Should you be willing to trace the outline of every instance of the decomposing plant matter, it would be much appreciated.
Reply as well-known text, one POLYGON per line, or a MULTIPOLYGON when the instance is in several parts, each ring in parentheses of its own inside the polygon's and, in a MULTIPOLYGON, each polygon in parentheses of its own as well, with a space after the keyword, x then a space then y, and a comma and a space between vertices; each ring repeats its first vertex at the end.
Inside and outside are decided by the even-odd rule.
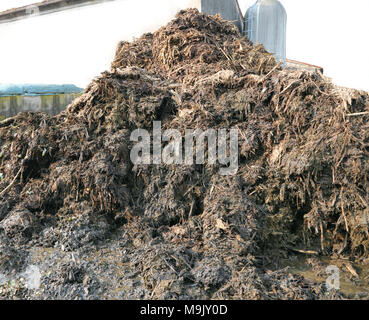
POLYGON ((300 252, 339 253, 355 258, 366 257, 368 253, 369 191, 369 101, 367 92, 338 88, 319 72, 285 70, 262 46, 255 46, 230 23, 217 16, 208 16, 192 9, 179 12, 174 20, 154 33, 144 35, 133 42, 120 42, 110 71, 93 80, 83 93, 65 111, 54 117, 40 113, 23 113, 0 123, 1 171, 4 177, 0 182, 0 227, 10 246, 28 243, 56 246, 61 243, 69 250, 104 240, 111 232, 126 239, 128 264, 142 280, 143 292, 135 298, 284 298, 299 299, 326 298, 324 288, 282 271, 266 271, 265 267, 294 248, 300 252), (134 165, 130 160, 130 134, 136 127, 151 131, 154 120, 161 121, 164 129, 177 129, 183 133, 186 129, 237 128, 239 132, 239 170, 235 176, 220 176, 217 165, 134 165), (69 216, 87 220, 88 227, 100 225, 98 232, 73 238, 63 237, 69 216), (41 231, 52 226, 63 231, 53 234, 41 231))

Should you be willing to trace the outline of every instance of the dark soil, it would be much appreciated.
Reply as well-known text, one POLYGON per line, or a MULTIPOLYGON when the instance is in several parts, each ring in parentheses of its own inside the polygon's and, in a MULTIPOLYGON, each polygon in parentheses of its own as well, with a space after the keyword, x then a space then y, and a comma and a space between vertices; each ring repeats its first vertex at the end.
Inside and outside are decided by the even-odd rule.
POLYGON ((153 34, 146 34, 132 43, 120 42, 110 71, 93 80, 84 93, 59 115, 51 116, 41 113, 24 113, 0 122, 1 173, 0 190, 0 284, 0 297, 7 299, 281 299, 342 299, 344 295, 281 268, 280 261, 298 254, 313 254, 340 257, 358 262, 368 258, 369 184, 369 98, 368 93, 336 87, 320 73, 284 70, 262 46, 255 46, 232 25, 216 16, 207 16, 193 9, 179 12, 174 20, 153 34), (184 133, 185 129, 234 128, 239 132, 239 170, 234 176, 219 175, 219 165, 135 165, 130 161, 131 131, 137 128, 152 130, 153 120, 161 120, 163 129, 174 128, 184 133), (25 286, 23 275, 31 265, 39 268, 41 285, 37 290, 25 286))

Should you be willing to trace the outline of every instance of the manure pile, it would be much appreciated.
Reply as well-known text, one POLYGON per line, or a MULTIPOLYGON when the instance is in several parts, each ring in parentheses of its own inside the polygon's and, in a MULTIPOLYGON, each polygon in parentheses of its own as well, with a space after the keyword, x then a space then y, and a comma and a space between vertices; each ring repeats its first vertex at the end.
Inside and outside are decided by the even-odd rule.
POLYGON ((132 299, 308 299, 343 298, 340 292, 328 291, 324 284, 314 283, 280 268, 279 261, 301 252, 348 258, 359 262, 367 259, 369 251, 368 234, 369 212, 369 98, 368 93, 336 87, 320 73, 284 70, 262 46, 255 46, 230 23, 215 16, 207 16, 194 9, 178 12, 174 20, 154 33, 144 35, 133 42, 120 42, 110 70, 92 81, 81 96, 59 115, 51 116, 41 113, 23 113, 0 122, 1 172, 0 191, 0 297, 35 299, 107 299, 111 298, 132 299), (138 128, 152 132, 153 121, 161 121, 163 129, 175 129, 184 134, 186 129, 239 129, 239 163, 236 175, 220 176, 218 164, 190 165, 135 165, 130 161, 131 132, 138 128), (31 290, 22 281, 30 265, 40 269, 41 287, 31 290), (16 284, 3 283, 1 279, 15 279, 16 284))

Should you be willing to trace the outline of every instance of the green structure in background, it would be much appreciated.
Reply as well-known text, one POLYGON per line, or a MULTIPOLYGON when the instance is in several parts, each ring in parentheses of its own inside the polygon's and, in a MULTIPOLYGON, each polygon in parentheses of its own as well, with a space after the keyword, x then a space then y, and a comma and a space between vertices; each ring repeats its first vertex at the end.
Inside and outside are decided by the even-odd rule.
POLYGON ((22 85, 0 84, 0 119, 10 117, 24 111, 37 111, 46 112, 53 115, 57 114, 63 110, 84 90, 74 85, 44 85, 26 84, 22 85))

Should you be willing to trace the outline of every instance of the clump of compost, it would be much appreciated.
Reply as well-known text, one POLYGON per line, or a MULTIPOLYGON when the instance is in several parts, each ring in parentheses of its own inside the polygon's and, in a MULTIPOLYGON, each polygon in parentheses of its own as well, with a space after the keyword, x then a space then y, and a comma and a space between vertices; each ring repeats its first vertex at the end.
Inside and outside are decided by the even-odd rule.
POLYGON ((319 72, 285 70, 261 45, 256 46, 240 34, 235 26, 217 16, 209 16, 190 9, 178 13, 174 20, 154 33, 146 34, 133 42, 120 42, 110 70, 92 81, 81 96, 57 116, 28 112, 0 122, 1 173, 0 196, 0 273, 7 275, 19 272, 30 262, 49 272, 41 277, 42 289, 36 292, 8 289, 4 296, 30 298, 80 298, 211 299, 310 299, 341 298, 341 293, 327 291, 324 285, 310 282, 279 267, 279 260, 300 252, 342 256, 361 260, 368 256, 369 188, 369 100, 368 93, 336 87, 319 72), (184 135, 185 129, 237 129, 239 138, 238 172, 225 177, 219 173, 220 164, 133 164, 129 157, 134 143, 130 141, 131 132, 138 128, 152 132, 154 121, 161 121, 162 129, 177 129, 184 135), (37 258, 39 249, 45 253, 41 260, 37 258))

